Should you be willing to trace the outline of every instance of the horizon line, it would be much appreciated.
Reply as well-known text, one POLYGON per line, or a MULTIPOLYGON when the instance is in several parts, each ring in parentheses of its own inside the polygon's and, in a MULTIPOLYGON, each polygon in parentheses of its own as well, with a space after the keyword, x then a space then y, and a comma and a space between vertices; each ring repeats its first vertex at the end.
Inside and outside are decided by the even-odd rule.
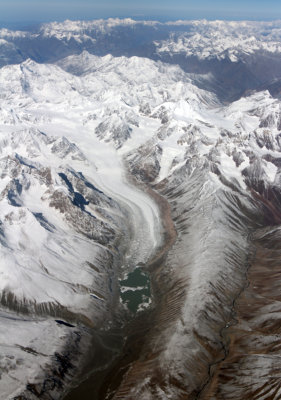
POLYGON ((0 26, 4 25, 25 26, 30 26, 46 24, 51 23, 61 23, 69 21, 74 22, 88 22, 101 21, 118 20, 122 21, 129 20, 139 23, 144 22, 150 22, 157 23, 165 25, 169 24, 199 22, 248 22, 252 23, 253 22, 260 23, 281 22, 281 18, 252 18, 254 19, 237 17, 231 18, 228 17, 224 18, 207 17, 201 18, 170 18, 161 16, 130 15, 132 16, 108 16, 93 18, 64 18, 40 20, 12 20, 6 21, 4 20, 0 21, 0 26))

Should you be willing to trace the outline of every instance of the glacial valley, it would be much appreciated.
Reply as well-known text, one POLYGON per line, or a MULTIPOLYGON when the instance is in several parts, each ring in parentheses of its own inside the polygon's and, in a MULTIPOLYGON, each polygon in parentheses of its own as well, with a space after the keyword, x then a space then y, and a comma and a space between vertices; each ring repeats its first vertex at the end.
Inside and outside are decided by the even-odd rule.
POLYGON ((281 104, 280 99, 281 23, 179 21, 172 23, 112 19, 87 22, 73 21, 45 24, 31 32, 0 30, 1 63, 0 76, 0 326, 0 400, 68 399, 121 400, 248 399, 277 399, 281 397, 280 366, 280 302, 281 268, 280 259, 281 211, 281 104))

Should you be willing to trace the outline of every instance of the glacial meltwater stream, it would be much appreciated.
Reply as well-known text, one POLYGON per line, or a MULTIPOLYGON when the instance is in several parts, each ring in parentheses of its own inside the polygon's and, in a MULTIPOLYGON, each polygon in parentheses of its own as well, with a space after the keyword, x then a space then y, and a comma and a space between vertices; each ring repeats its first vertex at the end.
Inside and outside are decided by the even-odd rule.
MULTIPOLYGON (((95 160, 95 165, 98 171, 93 178, 99 187, 118 201, 126 216, 128 237, 123 237, 125 253, 122 262, 125 266, 120 268, 119 282, 120 292, 120 308, 117 303, 115 316, 109 315, 103 327, 91 328, 87 334, 91 336, 91 345, 86 354, 80 355, 84 361, 84 365, 80 375, 73 378, 71 382, 72 390, 66 395, 65 400, 99 400, 112 398, 130 364, 139 358, 145 340, 154 320, 154 315, 158 307, 156 297, 153 288, 153 271, 163 264, 163 260, 175 237, 175 232, 170 213, 170 208, 166 200, 148 187, 141 185, 131 176, 126 175, 127 170, 122 154, 117 152, 110 144, 99 141, 95 136, 91 135, 89 139, 91 144, 87 143, 88 134, 86 131, 82 142, 79 134, 80 145, 88 158, 95 160)), ((89 176, 91 171, 89 167, 89 176)))
POLYGON ((176 237, 176 232, 172 221, 168 202, 157 193, 147 188, 148 195, 158 205, 162 224, 162 228, 158 233, 161 245, 156 247, 147 264, 137 263, 134 268, 125 269, 121 274, 119 282, 120 288, 120 301, 123 305, 124 312, 117 316, 109 330, 92 330, 92 346, 87 355, 86 366, 77 380, 71 383, 75 386, 63 400, 98 400, 113 399, 115 394, 119 387, 126 372, 135 361, 139 359, 142 354, 143 347, 151 329, 155 324, 155 317, 161 305, 161 299, 157 294, 157 273, 164 265, 166 255, 176 237))
POLYGON ((65 397, 65 400, 102 400, 112 398, 121 381, 121 379, 131 363, 138 359, 141 353, 142 346, 152 324, 155 307, 151 307, 152 301, 152 296, 150 276, 145 270, 143 266, 137 265, 133 270, 120 280, 120 300, 126 310, 124 320, 117 321, 109 331, 105 331, 93 332, 92 353, 89 357, 88 364, 80 379, 82 382, 65 397))

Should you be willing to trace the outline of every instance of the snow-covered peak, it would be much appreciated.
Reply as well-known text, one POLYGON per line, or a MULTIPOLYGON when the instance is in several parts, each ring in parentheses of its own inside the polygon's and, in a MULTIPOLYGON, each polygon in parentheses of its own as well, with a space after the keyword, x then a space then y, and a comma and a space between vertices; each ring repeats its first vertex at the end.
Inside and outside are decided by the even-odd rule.
POLYGON ((264 51, 272 53, 280 53, 281 21, 269 22, 235 21, 209 21, 205 20, 191 21, 178 21, 163 23, 155 21, 136 21, 129 18, 125 19, 110 19, 105 20, 83 21, 65 21, 60 23, 56 22, 42 25, 40 32, 44 37, 55 37, 60 40, 65 39, 69 41, 71 38, 81 43, 88 40, 95 42, 96 35, 107 34, 112 30, 116 28, 131 28, 135 26, 147 26, 153 27, 157 30, 164 31, 168 37, 163 40, 154 42, 158 53, 168 53, 173 54, 183 53, 189 56, 194 55, 202 59, 208 58, 229 59, 233 62, 237 62, 243 55, 252 54, 258 51, 264 51))
POLYGON ((98 92, 105 99, 113 101, 118 98, 125 104, 132 106, 136 106, 147 101, 155 106, 165 101, 172 101, 183 98, 192 101, 202 102, 211 106, 218 103, 216 96, 195 86, 189 76, 179 66, 166 64, 159 61, 155 62, 147 58, 133 57, 114 57, 110 55, 99 57, 90 54, 85 51, 79 55, 74 55, 59 61, 57 65, 70 73, 74 73, 80 76, 86 81, 89 81, 88 88, 92 88, 94 94, 98 99, 98 92))
POLYGON ((55 37, 59 39, 63 39, 80 38, 80 40, 95 39, 91 36, 94 34, 109 33, 113 29, 117 27, 132 27, 136 25, 147 25, 151 26, 159 24, 158 22, 150 21, 136 21, 130 18, 121 19, 119 18, 110 18, 108 19, 101 19, 89 21, 77 21, 67 20, 63 22, 54 22, 43 24, 40 30, 41 34, 46 37, 55 37))
POLYGON ((31 37, 32 35, 32 34, 26 31, 18 31, 10 30, 5 28, 1 28, 3 29, 0 29, 0 38, 9 39, 18 39, 22 38, 31 37))
MULTIPOLYGON (((214 58, 223 59, 228 59, 233 62, 238 62, 243 55, 255 54, 255 52, 264 51, 271 53, 281 53, 281 47, 280 43, 281 33, 281 22, 270 23, 256 22, 250 22, 246 21, 242 22, 235 21, 231 22, 223 21, 201 21, 193 21, 186 23, 179 21, 174 24, 177 26, 182 24, 190 29, 186 32, 177 33, 172 32, 169 39, 155 42, 158 54, 165 53, 175 54, 182 53, 188 56, 196 56, 202 59, 210 59, 214 58)), ((173 23, 169 23, 172 29, 173 23)))

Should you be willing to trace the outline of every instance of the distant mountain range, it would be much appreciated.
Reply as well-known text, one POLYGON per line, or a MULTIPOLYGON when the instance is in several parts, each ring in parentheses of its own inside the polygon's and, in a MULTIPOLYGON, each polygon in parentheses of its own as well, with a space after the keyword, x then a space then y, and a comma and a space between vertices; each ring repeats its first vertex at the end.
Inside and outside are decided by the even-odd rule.
POLYGON ((208 88, 220 94, 221 99, 227 100, 239 97, 245 90, 254 89, 260 85, 267 85, 271 89, 271 81, 280 77, 280 48, 281 22, 237 22, 211 21, 181 21, 166 23, 162 23, 154 21, 136 21, 129 19, 110 19, 87 22, 83 21, 67 21, 60 23, 50 23, 42 25, 30 32, 0 29, 1 47, 0 65, 18 63, 30 58, 39 63, 52 62, 72 54, 79 54, 85 50, 92 54, 102 56, 109 54, 116 56, 139 56, 179 65, 186 72, 204 75, 210 74, 215 82, 208 88))

